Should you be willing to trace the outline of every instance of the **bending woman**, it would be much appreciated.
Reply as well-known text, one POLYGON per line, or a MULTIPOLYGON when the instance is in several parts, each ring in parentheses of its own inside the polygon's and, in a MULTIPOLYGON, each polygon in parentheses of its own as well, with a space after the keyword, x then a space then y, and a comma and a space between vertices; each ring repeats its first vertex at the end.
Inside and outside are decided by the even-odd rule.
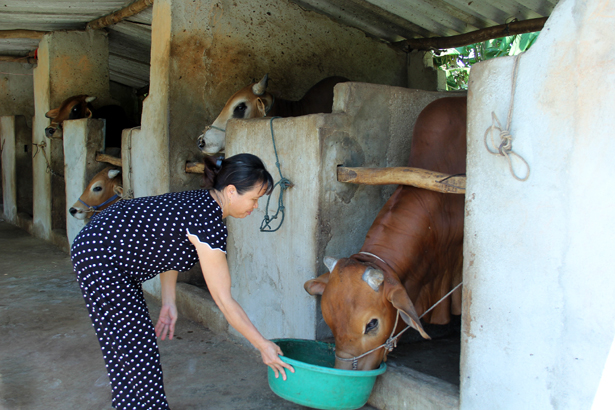
POLYGON ((207 286, 215 302, 231 325, 260 351, 263 362, 286 380, 285 369, 295 370, 278 357, 283 353, 277 345, 263 337, 251 322, 244 311, 231 295, 231 281, 226 256, 227 229, 223 221, 225 217, 246 218, 258 205, 258 199, 273 189, 273 179, 260 159, 252 154, 239 154, 207 167, 205 177, 211 189, 180 192, 120 201, 92 218, 75 239, 71 250, 72 260, 79 284, 100 343, 112 389, 114 407, 122 409, 168 409, 156 337, 172 339, 177 316, 175 301, 175 287, 178 271, 188 271, 199 259, 207 286), (162 303, 159 318, 155 327, 151 321, 140 284, 160 274, 162 303))

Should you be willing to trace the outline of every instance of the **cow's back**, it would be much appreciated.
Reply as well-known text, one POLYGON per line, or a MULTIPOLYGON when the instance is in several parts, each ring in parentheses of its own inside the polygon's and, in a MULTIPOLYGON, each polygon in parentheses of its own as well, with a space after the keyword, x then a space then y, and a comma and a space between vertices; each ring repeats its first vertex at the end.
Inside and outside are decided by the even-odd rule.
POLYGON ((450 174, 466 174, 466 161, 467 145, 466 141, 467 107, 467 97, 446 97, 432 102, 421 112, 417 119, 412 138, 411 152, 409 157, 408 166, 413 167, 427 169, 432 171, 450 174))
MULTIPOLYGON (((463 232, 464 195, 446 194, 415 187, 400 185, 383 207, 368 232, 362 250, 377 254, 390 264, 406 288, 418 314, 422 314, 461 281, 463 232)), ((466 169, 466 97, 448 97, 432 102, 422 111, 417 120, 413 135, 409 166, 450 174, 464 174, 466 169)), ((461 303, 458 291, 454 296, 445 300, 424 318, 427 323, 444 324, 449 322, 451 313, 460 315, 461 303)))

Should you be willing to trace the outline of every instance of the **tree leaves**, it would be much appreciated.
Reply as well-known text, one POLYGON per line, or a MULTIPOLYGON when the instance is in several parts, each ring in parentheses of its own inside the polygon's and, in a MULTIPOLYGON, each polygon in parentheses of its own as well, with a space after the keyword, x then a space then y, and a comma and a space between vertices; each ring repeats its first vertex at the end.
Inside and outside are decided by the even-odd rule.
POLYGON ((447 90, 466 90, 471 66, 478 62, 504 56, 513 56, 526 51, 534 44, 540 32, 533 32, 523 34, 498 38, 479 43, 469 45, 450 49, 433 51, 433 61, 435 67, 446 72, 447 80, 447 90))

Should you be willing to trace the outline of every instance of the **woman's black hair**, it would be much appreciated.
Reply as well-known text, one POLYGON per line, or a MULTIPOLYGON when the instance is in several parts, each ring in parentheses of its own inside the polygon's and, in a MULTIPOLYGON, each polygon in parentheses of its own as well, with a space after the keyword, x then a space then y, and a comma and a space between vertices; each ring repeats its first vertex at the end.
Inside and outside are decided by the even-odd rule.
POLYGON ((246 153, 241 153, 225 159, 209 156, 204 156, 204 172, 205 188, 212 188, 221 191, 228 185, 234 185, 240 195, 258 186, 265 187, 267 196, 271 193, 274 185, 272 176, 266 169, 261 159, 252 154, 246 153))

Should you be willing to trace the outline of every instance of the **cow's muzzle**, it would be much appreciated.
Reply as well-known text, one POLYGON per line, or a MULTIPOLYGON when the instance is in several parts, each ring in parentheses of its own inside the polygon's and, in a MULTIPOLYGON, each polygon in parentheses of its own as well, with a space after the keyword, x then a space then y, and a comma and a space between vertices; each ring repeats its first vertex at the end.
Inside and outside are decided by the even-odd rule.
POLYGON ((45 136, 50 139, 54 138, 58 138, 58 139, 62 138, 61 126, 50 126, 45 128, 45 136))

